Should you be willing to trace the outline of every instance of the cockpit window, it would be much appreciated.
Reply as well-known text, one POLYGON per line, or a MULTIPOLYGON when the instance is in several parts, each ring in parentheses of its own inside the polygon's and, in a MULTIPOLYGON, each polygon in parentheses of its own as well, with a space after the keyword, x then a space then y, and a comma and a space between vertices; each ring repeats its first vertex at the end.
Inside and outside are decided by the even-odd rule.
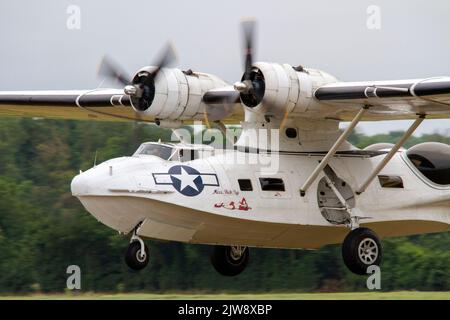
POLYGON ((179 152, 180 161, 183 162, 194 160, 198 158, 198 151, 194 150, 186 149, 180 149, 179 152))
POLYGON ((167 146, 155 144, 144 144, 139 147, 139 148, 135 153, 134 155, 151 155, 159 157, 165 160, 168 160, 171 156, 173 152, 173 148, 167 146))
POLYGON ((446 144, 433 142, 429 142, 416 145, 409 149, 406 153, 409 159, 420 172, 428 179, 437 184, 446 185, 450 185, 450 146, 446 144))

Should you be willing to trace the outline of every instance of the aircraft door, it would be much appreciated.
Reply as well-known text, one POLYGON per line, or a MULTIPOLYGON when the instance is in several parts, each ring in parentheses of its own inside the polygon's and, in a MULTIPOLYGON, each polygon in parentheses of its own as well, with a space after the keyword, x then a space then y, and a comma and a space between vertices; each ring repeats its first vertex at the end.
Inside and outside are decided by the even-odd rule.
POLYGON ((348 209, 355 208, 355 196, 353 191, 348 183, 339 177, 328 164, 324 169, 325 176, 318 182, 317 196, 319 208, 322 215, 328 222, 335 224, 344 224, 350 222, 350 213, 348 209))

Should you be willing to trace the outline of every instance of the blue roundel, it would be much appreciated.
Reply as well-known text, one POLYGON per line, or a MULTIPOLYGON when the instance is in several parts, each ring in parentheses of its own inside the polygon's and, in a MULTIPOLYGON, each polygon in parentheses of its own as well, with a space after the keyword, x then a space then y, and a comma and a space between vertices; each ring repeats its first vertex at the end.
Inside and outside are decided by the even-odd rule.
POLYGON ((188 166, 181 165, 177 165, 170 168, 168 172, 170 176, 173 185, 176 190, 182 194, 186 196, 196 196, 202 192, 204 188, 204 186, 200 172, 193 168, 188 166))

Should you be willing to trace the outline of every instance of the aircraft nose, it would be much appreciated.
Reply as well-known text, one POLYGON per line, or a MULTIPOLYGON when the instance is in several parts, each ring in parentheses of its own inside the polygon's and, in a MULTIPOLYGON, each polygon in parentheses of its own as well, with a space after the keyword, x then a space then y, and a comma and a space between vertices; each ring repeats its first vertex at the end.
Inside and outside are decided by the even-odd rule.
POLYGON ((84 195, 88 194, 89 190, 89 187, 88 180, 85 174, 81 173, 76 176, 73 179, 71 183, 71 191, 73 196, 77 196, 84 195))

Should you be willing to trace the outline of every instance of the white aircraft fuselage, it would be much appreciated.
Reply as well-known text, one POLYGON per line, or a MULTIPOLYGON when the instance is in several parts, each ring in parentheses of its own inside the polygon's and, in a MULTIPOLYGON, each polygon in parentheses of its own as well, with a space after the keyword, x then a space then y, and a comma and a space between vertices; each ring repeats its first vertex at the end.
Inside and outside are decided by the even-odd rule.
MULTIPOLYGON (((345 210, 326 185, 322 173, 303 196, 299 191, 305 180, 314 169, 324 154, 319 152, 279 152, 279 170, 274 174, 264 174, 260 164, 239 164, 236 159, 247 156, 252 151, 223 150, 214 154, 209 149, 206 157, 184 162, 163 159, 153 155, 138 154, 109 160, 77 175, 72 182, 72 192, 92 215, 107 226, 125 234, 132 232, 138 224, 137 235, 146 238, 205 244, 237 245, 263 247, 315 249, 328 244, 341 243, 348 232, 345 222, 345 210), (279 186, 280 180, 275 180, 274 190, 263 190, 261 179, 282 179, 283 188, 279 186), (248 190, 248 182, 242 191, 238 179, 250 180, 252 191, 248 190)), ((381 172, 380 177, 394 177, 394 183, 383 187, 380 179, 373 181, 365 191, 359 195, 353 192, 387 153, 382 151, 347 150, 334 157, 329 164, 335 182, 348 186, 346 200, 351 204, 353 215, 359 216, 361 225, 369 227, 382 237, 398 236, 450 230, 450 187, 437 184, 426 178, 409 159, 405 150, 399 151, 381 172), (401 183, 396 184, 395 179, 401 179, 401 183)))

